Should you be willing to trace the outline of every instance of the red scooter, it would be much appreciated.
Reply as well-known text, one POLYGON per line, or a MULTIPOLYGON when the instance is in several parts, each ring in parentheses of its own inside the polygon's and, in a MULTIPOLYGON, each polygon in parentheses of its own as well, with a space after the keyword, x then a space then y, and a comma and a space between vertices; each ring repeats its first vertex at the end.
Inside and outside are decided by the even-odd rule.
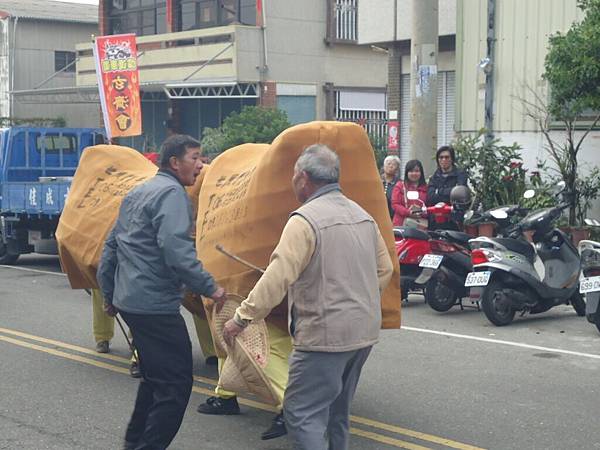
MULTIPOLYGON (((432 254, 432 250, 430 241, 431 237, 427 230, 409 226, 394 227, 395 244, 397 255, 399 259, 401 279, 400 283, 402 300, 407 301, 409 292, 423 292, 424 285, 418 282, 419 276, 424 267, 431 267, 431 263, 422 265, 422 260, 425 255, 432 254)), ((428 215, 432 217, 435 223, 444 223, 449 219, 453 210, 451 206, 444 203, 439 203, 431 207, 422 206, 422 216, 428 215)), ((418 199, 419 194, 408 191, 406 196, 413 201, 418 199)))

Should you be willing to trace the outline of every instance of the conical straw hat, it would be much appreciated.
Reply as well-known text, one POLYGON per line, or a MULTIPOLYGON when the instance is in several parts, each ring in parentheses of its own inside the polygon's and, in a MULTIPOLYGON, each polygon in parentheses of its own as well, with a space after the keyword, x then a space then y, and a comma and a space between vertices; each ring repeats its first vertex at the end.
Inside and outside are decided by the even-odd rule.
POLYGON ((277 393, 263 369, 268 363, 269 352, 268 331, 265 322, 262 320, 256 323, 252 323, 241 333, 236 338, 233 347, 229 349, 230 357, 236 365, 248 386, 250 392, 254 394, 266 402, 273 405, 277 405, 281 402, 277 393))
POLYGON ((216 308, 213 307, 212 314, 212 321, 208 321, 212 324, 213 340, 215 345, 215 349, 219 357, 225 357, 227 354, 227 346, 223 338, 223 332, 224 324, 233 317, 237 308, 243 299, 243 298, 233 294, 227 294, 227 298, 220 312, 216 312, 216 308))

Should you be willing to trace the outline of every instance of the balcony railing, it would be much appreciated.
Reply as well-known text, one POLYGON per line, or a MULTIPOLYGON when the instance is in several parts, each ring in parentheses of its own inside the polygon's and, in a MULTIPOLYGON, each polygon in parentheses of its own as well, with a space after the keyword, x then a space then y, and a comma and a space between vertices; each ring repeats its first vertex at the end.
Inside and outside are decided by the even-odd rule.
MULTIPOLYGON (((255 53, 257 60, 260 54, 259 39, 260 29, 256 27, 235 25, 230 26, 138 37, 137 41, 138 51, 138 66, 140 70, 140 81, 142 86, 178 82, 189 82, 207 80, 239 80, 241 70, 243 80, 251 82, 258 81, 258 75, 255 69, 258 61, 249 61, 248 66, 242 70, 238 66, 238 53, 255 53)), ((78 60, 76 70, 78 86, 88 86, 97 84, 91 43, 76 45, 78 60)))
POLYGON ((327 42, 355 43, 358 39, 358 26, 357 22, 358 0, 328 0, 328 17, 327 42))

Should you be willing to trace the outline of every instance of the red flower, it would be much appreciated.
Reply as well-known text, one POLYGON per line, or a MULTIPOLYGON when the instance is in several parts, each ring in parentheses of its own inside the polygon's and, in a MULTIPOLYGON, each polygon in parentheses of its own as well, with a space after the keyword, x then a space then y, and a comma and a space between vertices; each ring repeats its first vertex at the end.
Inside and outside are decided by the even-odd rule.
POLYGON ((509 167, 512 169, 521 168, 523 163, 522 162, 518 162, 515 161, 511 162, 509 167))

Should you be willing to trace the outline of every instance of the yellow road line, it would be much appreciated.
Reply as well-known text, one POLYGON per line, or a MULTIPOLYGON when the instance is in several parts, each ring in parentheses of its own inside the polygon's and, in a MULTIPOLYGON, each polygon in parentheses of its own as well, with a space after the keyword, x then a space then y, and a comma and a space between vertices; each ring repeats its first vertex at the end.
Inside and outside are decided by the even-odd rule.
POLYGON ((406 449, 413 450, 430 450, 430 447, 425 447, 415 444, 403 441, 383 435, 351 427, 350 430, 351 433, 365 438, 370 439, 393 446, 406 449))
POLYGON ((376 428, 412 437, 417 439, 434 443, 461 450, 485 450, 478 447, 465 444, 429 434, 423 433, 393 425, 387 424, 366 418, 351 415, 350 417, 351 421, 376 428))
MULTIPOLYGON (((404 428, 362 417, 351 415, 350 418, 352 422, 430 442, 461 450, 484 450, 482 448, 454 441, 449 439, 404 428)), ((0 327, 0 333, 8 334, 91 355, 103 359, 129 364, 130 359, 115 355, 107 354, 100 354, 91 349, 10 329, 0 327)), ((45 352, 76 361, 118 372, 128 374, 128 369, 104 363, 91 359, 17 340, 6 337, 0 335, 0 339, 25 347, 45 352)), ((239 403, 257 409, 273 412, 277 412, 276 407, 257 401, 238 397, 239 403)), ((217 385, 217 380, 200 376, 194 376, 194 380, 213 386, 217 385)), ((193 391, 209 396, 214 395, 214 390, 194 386, 193 391)), ((365 433, 369 432, 353 428, 359 432, 353 433, 365 437, 365 433)), ((384 439, 393 439, 386 436, 372 433, 384 439)), ((414 447, 399 447, 403 448, 412 448, 414 447)), ((410 443, 406 445, 415 445, 410 443)), ((417 446, 416 448, 425 448, 417 446)))
POLYGON ((90 365, 120 373, 129 374, 128 369, 88 358, 54 349, 23 341, 5 336, 0 335, 0 340, 20 346, 50 354, 56 356, 90 365))

